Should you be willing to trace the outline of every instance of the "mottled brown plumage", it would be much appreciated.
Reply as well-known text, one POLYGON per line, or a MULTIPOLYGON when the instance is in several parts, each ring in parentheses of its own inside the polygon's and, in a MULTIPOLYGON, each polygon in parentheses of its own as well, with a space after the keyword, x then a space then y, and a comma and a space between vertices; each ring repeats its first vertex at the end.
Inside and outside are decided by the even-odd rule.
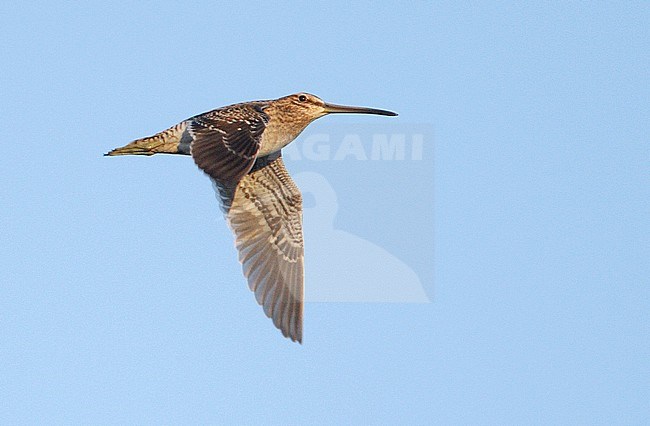
POLYGON ((249 102, 231 105, 195 116, 153 136, 135 140, 126 146, 112 150, 105 155, 150 155, 161 153, 191 155, 196 163, 212 180, 227 221, 233 232, 245 276, 258 302, 284 336, 302 342, 302 331, 304 288, 304 256, 302 222, 302 200, 300 192, 286 170, 281 157, 281 149, 296 138, 313 120, 331 113, 360 113, 395 116, 393 112, 368 108, 340 106, 326 103, 314 95, 299 93, 274 100, 249 102))

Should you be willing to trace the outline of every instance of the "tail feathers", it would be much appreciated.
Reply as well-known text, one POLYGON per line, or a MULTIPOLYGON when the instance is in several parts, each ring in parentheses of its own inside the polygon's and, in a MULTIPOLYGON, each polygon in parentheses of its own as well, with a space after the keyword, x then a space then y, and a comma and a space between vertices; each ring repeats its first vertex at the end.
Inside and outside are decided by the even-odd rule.
POLYGON ((130 155, 153 155, 158 153, 177 154, 186 154, 187 146, 186 140, 189 136, 186 131, 187 122, 181 122, 175 126, 149 137, 138 139, 122 147, 114 149, 103 155, 107 156, 130 155), (183 146, 179 145, 183 142, 183 146))

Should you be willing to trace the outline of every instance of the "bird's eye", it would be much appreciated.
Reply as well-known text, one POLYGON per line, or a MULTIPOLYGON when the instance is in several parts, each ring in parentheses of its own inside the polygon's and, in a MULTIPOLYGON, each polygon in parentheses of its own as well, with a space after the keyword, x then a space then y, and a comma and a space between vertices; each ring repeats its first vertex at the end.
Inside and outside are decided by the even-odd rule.
POLYGON ((307 100, 307 97, 304 95, 300 95, 298 98, 300 102, 303 102, 307 100))

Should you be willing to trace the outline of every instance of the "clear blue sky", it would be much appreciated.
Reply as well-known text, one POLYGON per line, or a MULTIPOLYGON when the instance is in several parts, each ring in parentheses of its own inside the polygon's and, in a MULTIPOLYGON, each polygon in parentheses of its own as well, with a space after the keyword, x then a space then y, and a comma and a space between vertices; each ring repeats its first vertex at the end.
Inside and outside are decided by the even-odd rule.
POLYGON ((0 423, 215 423, 226 420, 248 423, 567 424, 640 424, 650 422, 650 263, 649 94, 650 9, 647 3, 510 5, 482 2, 460 7, 456 2, 391 5, 332 1, 307 7, 289 3, 223 6, 209 2, 115 3, 4 2, 0 7, 0 114, 4 125, 0 183, 0 423), (229 232, 219 212, 209 180, 186 157, 104 158, 101 153, 206 110, 238 101, 273 98, 304 90, 336 103, 358 104, 396 110, 400 117, 327 117, 313 124, 295 144, 319 134, 331 135, 331 147, 340 147, 346 134, 357 134, 369 158, 372 134, 423 136, 420 158, 365 160, 358 154, 324 160, 287 158, 289 171, 333 197, 312 201, 305 214, 308 297, 329 282, 339 287, 385 281, 396 271, 425 294, 431 303, 334 302, 336 291, 305 307, 305 343, 301 346, 282 338, 254 301, 243 280, 229 232), (330 280, 342 258, 351 279, 330 280), (314 225, 317 217, 334 217, 327 226, 314 225))

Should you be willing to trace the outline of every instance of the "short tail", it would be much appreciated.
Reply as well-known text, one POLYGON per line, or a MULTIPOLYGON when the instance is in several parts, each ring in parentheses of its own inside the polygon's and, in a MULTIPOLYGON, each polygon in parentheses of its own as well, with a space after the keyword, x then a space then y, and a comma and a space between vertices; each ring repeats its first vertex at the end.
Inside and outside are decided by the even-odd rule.
POLYGON ((153 155, 159 153, 190 155, 189 149, 191 138, 187 130, 187 122, 181 122, 175 126, 149 137, 138 139, 122 147, 114 149, 103 155, 107 156, 130 155, 153 155))

